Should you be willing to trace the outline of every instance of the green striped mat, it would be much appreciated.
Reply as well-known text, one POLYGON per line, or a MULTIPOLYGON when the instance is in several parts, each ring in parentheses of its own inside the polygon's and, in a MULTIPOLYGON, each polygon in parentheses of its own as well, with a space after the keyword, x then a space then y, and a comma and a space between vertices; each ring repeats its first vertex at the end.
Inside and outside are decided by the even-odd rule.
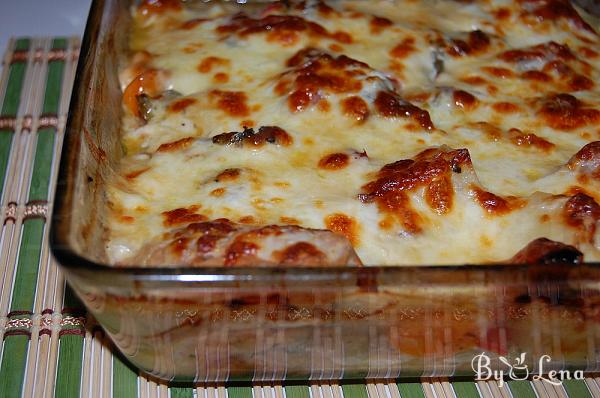
POLYGON ((570 381, 557 388, 546 383, 512 382, 502 388, 496 383, 431 379, 402 383, 392 380, 355 384, 290 385, 282 386, 168 386, 142 376, 113 353, 110 343, 68 288, 49 253, 47 241, 48 229, 47 223, 58 165, 57 155, 62 144, 64 125, 77 60, 79 40, 71 38, 22 38, 11 41, 4 57, 0 85, 0 189, 2 228, 0 239, 0 260, 2 276, 0 280, 0 397, 95 397, 104 396, 125 397, 278 398, 345 398, 498 397, 583 397, 600 396, 600 379, 589 378, 584 381, 570 381))

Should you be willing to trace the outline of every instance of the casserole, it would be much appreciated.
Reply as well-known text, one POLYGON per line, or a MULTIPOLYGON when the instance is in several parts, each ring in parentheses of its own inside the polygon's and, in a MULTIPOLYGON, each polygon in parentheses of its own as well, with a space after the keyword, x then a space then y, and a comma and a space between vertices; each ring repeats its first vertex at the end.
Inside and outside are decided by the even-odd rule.
POLYGON ((122 107, 118 71, 127 51, 128 26, 131 22, 127 2, 107 0, 94 2, 86 32, 68 124, 52 226, 52 250, 64 270, 68 281, 120 350, 137 367, 166 380, 209 382, 235 380, 328 379, 466 375, 472 373, 471 358, 483 351, 492 353, 494 366, 500 366, 498 355, 516 357, 527 351, 531 368, 544 353, 554 358, 551 367, 596 370, 598 271, 595 264, 572 264, 579 256, 572 251, 559 248, 548 257, 536 258, 541 264, 526 266, 516 265, 427 267, 235 268, 208 267, 198 268, 109 267, 105 241, 107 226, 106 183, 114 177, 122 152, 119 142, 122 107), (542 327, 549 321, 553 328, 542 327))

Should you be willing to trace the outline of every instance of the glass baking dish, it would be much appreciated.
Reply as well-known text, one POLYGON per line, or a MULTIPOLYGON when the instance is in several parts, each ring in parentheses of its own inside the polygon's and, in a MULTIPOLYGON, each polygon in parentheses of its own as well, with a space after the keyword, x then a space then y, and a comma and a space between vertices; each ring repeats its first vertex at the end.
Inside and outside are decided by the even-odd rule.
POLYGON ((141 369, 163 380, 210 382, 238 380, 269 381, 288 379, 320 379, 385 378, 431 376, 474 376, 478 363, 484 379, 488 370, 511 370, 507 362, 524 372, 559 370, 600 371, 600 305, 600 264, 569 264, 555 261, 551 264, 524 266, 506 265, 422 267, 302 268, 116 268, 106 265, 103 218, 106 211, 103 186, 121 153, 118 137, 121 109, 121 93, 118 81, 118 64, 126 52, 130 1, 98 0, 93 3, 83 43, 66 133, 52 223, 51 248, 71 286, 126 358, 141 369))

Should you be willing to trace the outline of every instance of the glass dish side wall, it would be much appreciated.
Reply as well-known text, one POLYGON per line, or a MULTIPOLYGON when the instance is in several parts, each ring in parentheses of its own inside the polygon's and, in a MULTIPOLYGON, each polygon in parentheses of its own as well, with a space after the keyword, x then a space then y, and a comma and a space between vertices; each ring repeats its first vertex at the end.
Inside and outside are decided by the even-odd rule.
POLYGON ((126 357, 140 368, 163 379, 210 381, 238 380, 319 379, 473 375, 471 361, 475 355, 486 351, 492 358, 491 368, 500 367, 499 354, 511 360, 525 351, 529 370, 534 370, 540 356, 546 354, 553 359, 545 370, 569 368, 598 371, 598 268, 594 265, 530 267, 409 267, 317 269, 166 269, 112 268, 105 265, 102 216, 104 210, 103 183, 121 154, 118 139, 121 99, 117 76, 119 58, 125 53, 129 3, 115 0, 94 1, 82 49, 82 56, 70 112, 52 226, 52 249, 72 287, 126 357))
POLYGON ((253 274, 213 272, 213 270, 155 275, 148 273, 121 273, 71 269, 67 274, 70 283, 125 356, 141 369, 166 380, 214 382, 232 380, 252 380, 372 378, 473 375, 472 361, 475 356, 484 352, 491 358, 490 369, 506 368, 498 358, 502 355, 511 362, 523 353, 530 371, 535 371, 543 354, 551 358, 543 370, 580 369, 594 372, 599 369, 597 353, 599 328, 597 303, 600 299, 597 283, 590 283, 590 277, 597 278, 598 268, 578 265, 568 270, 558 265, 553 267, 434 268, 374 269, 345 272, 275 271, 264 270, 253 274))

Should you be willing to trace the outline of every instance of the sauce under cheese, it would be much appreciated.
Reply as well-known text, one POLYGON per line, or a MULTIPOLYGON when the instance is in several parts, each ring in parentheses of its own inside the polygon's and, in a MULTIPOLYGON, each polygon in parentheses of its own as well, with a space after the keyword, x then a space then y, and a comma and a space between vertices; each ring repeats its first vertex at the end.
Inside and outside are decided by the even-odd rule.
POLYGON ((130 41, 131 58, 121 71, 124 116, 122 142, 126 152, 108 195, 111 211, 108 252, 112 263, 126 263, 149 245, 192 224, 220 220, 253 227, 276 225, 329 230, 346 238, 364 265, 493 263, 507 261, 536 239, 544 238, 577 248, 587 261, 600 261, 600 56, 600 37, 565 0, 480 1, 458 2, 449 0, 401 1, 378 0, 298 1, 235 5, 219 2, 156 0, 144 2, 132 10, 134 23, 130 41))

